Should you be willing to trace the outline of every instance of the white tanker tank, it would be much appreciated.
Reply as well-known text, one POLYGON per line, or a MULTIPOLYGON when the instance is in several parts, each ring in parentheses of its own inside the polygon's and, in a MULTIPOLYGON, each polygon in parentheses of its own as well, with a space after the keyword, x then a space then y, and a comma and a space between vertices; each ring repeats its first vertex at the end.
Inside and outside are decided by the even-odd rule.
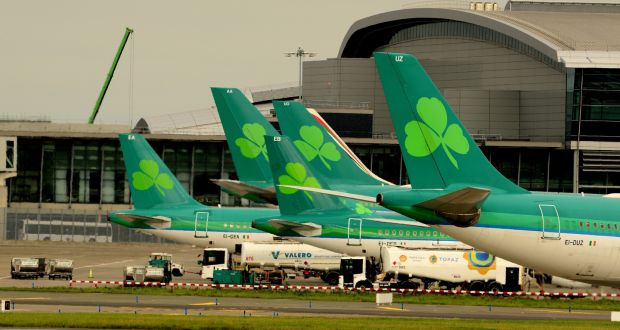
POLYGON ((240 260, 242 265, 247 265, 250 267, 272 267, 298 269, 309 269, 322 271, 326 272, 340 269, 340 259, 346 255, 318 248, 310 245, 294 242, 269 242, 265 243, 243 242, 241 249, 240 260))
MULTIPOLYGON (((237 249, 238 253, 233 257, 233 264, 237 264, 241 268, 280 268, 300 270, 308 270, 318 272, 323 280, 333 285, 337 284, 341 258, 346 256, 346 255, 322 249, 306 244, 290 241, 281 241, 279 242, 243 242, 237 249), (235 258, 238 262, 234 262, 235 258)), ((203 258, 199 263, 202 267, 201 277, 205 279, 213 278, 213 271, 219 269, 229 269, 229 257, 227 249, 210 248, 204 249, 203 258)))
POLYGON ((447 288, 461 287, 471 290, 490 290, 505 291, 520 290, 523 271, 522 267, 506 260, 496 257, 488 253, 471 249, 409 249, 398 247, 382 247, 381 252, 381 260, 382 272, 392 275, 401 281, 405 281, 415 278, 420 280, 427 286, 432 283, 436 283, 447 288))

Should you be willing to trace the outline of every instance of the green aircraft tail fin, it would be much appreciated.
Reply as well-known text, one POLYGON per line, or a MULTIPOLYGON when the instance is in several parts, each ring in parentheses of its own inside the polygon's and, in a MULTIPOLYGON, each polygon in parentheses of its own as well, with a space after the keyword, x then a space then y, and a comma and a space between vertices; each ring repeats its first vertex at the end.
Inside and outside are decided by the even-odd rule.
POLYGON ((365 166, 323 119, 319 114, 306 108, 302 103, 291 101, 274 101, 273 103, 282 133, 290 137, 300 154, 322 175, 330 178, 330 182, 337 184, 368 185, 391 185, 393 184, 378 177, 365 166))
POLYGON ((415 57, 409 54, 391 53, 375 53, 374 57, 383 87, 384 92, 412 186, 417 189, 444 188, 452 184, 481 185, 503 190, 507 192, 527 192, 500 174, 493 166, 481 151, 442 95, 415 57))
POLYGON ((216 105, 226 136, 228 144, 239 179, 244 182, 260 181, 273 182, 265 142, 265 135, 275 136, 280 135, 253 104, 245 97, 241 91, 235 88, 211 88, 216 105))
POLYGON ((278 186, 282 184, 297 186, 320 187, 325 187, 326 183, 318 173, 313 172, 311 168, 297 152, 294 146, 286 136, 275 136, 273 137, 267 137, 267 147, 271 161, 270 162, 276 190, 281 215, 293 215, 310 210, 318 211, 333 210, 347 210, 346 206, 337 198, 332 196, 303 191, 292 188, 278 186))
POLYGON ((164 207, 195 206, 201 205, 188 194, 180 183, 161 159, 151 147, 142 135, 136 134, 120 134, 119 137, 124 159, 127 176, 133 201, 136 209, 147 209, 164 207))

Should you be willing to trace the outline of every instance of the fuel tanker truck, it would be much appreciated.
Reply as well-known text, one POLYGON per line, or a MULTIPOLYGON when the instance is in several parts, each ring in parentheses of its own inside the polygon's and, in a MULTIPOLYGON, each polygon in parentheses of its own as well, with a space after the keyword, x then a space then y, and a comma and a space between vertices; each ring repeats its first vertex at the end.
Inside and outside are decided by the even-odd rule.
POLYGON ((404 288, 415 288, 422 284, 427 288, 436 285, 442 288, 451 289, 459 287, 463 289, 479 291, 517 291, 521 289, 523 273, 523 267, 485 252, 469 249, 410 249, 399 247, 381 247, 381 271, 386 274, 392 284, 404 288))
POLYGON ((202 266, 201 275, 203 279, 213 279, 214 270, 236 270, 257 270, 290 269, 316 272, 323 280, 335 286, 338 282, 340 259, 346 255, 318 248, 310 245, 289 241, 278 241, 276 242, 245 242, 236 246, 236 252, 231 256, 226 249, 214 248, 203 249, 203 259, 198 262, 202 266))

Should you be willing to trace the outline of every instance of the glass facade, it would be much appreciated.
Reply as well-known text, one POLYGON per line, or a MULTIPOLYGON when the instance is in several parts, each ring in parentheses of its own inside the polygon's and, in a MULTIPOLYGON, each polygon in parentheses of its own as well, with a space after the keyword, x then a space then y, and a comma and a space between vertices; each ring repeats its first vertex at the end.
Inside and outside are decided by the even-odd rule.
POLYGON ((362 114, 340 113, 321 113, 321 115, 335 131, 337 131, 340 136, 345 137, 368 138, 372 137, 372 128, 373 114, 362 114))
POLYGON ((620 141, 620 69, 605 69, 587 68, 585 69, 571 69, 567 74, 567 98, 568 130, 567 134, 570 140, 597 140, 620 141))
POLYGON ((569 150, 529 149, 521 148, 484 148, 485 153, 495 167, 506 177, 520 186, 528 190, 535 191, 564 192, 573 192, 573 152, 569 150))
MULTIPOLYGON (((92 140, 81 139, 18 138, 18 176, 9 180, 9 202, 104 204, 130 204, 129 188, 125 175, 122 153, 118 141, 110 139, 92 140)), ((151 145, 177 177, 186 190, 202 203, 209 205, 221 204, 226 206, 249 205, 248 201, 224 193, 210 180, 219 178, 238 179, 225 141, 205 142, 194 142, 163 140, 151 140, 151 145)), ((498 148, 483 147, 483 151, 498 170, 512 181, 529 190, 572 192, 572 151, 550 149, 498 148)), ((351 145, 352 149, 371 171, 391 182, 402 185, 409 183, 406 171, 398 145, 351 145)), ((620 176, 613 173, 585 174, 583 184, 593 189, 605 185, 620 186, 620 176)))
MULTIPOLYGON (((130 204, 130 190, 126 179, 122 153, 118 141, 110 139, 93 140, 81 139, 69 139, 29 138, 19 137, 18 142, 18 176, 9 180, 9 202, 105 204, 130 204)), ((240 200, 226 196, 210 179, 225 177, 235 178, 234 168, 224 142, 192 142, 155 140, 150 142, 155 151, 159 154, 185 188, 198 200, 206 204, 215 205, 220 203, 225 198, 227 205, 240 205, 240 200)))

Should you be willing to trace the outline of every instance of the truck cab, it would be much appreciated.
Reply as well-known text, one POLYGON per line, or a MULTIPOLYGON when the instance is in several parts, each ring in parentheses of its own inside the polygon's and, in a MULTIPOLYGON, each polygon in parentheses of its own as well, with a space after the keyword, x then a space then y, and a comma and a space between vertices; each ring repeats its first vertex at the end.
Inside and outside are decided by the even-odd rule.
POLYGON ((365 257, 342 257, 340 264, 340 268, 339 287, 344 288, 349 288, 353 287, 358 288, 373 288, 372 282, 375 280, 374 267, 365 257))
POLYGON ((201 276, 202 279, 213 279, 215 269, 216 270, 224 270, 228 269, 229 259, 229 254, 227 248, 208 248, 203 250, 202 260, 197 261, 199 265, 202 265, 201 276))

